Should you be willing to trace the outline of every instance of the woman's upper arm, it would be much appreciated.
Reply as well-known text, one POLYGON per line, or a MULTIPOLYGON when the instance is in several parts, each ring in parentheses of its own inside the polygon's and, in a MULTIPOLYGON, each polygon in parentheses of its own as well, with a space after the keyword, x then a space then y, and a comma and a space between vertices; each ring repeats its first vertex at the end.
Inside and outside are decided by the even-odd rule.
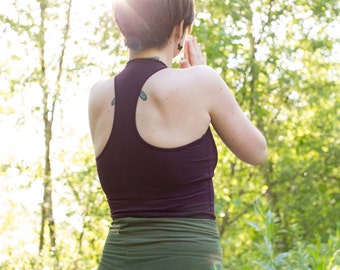
POLYGON ((228 148, 239 158, 245 162, 255 165, 263 163, 267 154, 266 140, 260 131, 255 127, 242 110, 226 84, 215 71, 210 70, 208 79, 210 87, 208 87, 209 112, 211 119, 211 121, 216 131, 228 148))
POLYGON ((95 83, 90 90, 88 101, 88 118, 90 130, 92 138, 92 140, 94 136, 94 132, 95 126, 94 128, 95 119, 98 113, 98 102, 99 104, 98 95, 98 84, 100 83, 95 83))

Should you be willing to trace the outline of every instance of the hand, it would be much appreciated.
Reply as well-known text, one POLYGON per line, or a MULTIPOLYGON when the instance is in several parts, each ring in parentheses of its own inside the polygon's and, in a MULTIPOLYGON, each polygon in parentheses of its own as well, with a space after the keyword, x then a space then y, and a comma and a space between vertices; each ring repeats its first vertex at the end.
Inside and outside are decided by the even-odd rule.
POLYGON ((197 42, 197 38, 191 36, 186 39, 184 46, 184 60, 180 62, 180 68, 186 68, 197 65, 206 65, 206 60, 202 53, 201 47, 199 43, 197 42))

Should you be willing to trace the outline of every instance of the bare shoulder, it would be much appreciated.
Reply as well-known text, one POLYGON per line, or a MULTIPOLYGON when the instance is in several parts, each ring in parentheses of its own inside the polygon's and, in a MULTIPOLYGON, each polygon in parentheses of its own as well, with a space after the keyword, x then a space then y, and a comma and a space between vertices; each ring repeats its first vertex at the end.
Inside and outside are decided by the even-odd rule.
MULTIPOLYGON (((166 101, 167 104, 176 105, 181 105, 177 103, 185 102, 185 107, 190 106, 199 107, 208 112, 213 103, 213 99, 219 98, 220 92, 228 92, 229 90, 226 84, 214 69, 205 65, 201 65, 182 69, 164 69, 157 73, 147 81, 146 88, 156 89, 151 95, 159 101, 166 101), (163 91, 156 91, 161 87, 163 91)), ((164 106, 163 102, 158 103, 164 106)))
POLYGON ((103 117, 107 112, 111 112, 112 108, 111 103, 115 96, 114 89, 114 77, 109 79, 100 81, 93 85, 90 91, 88 102, 88 112, 91 130, 93 130, 98 123, 98 119, 103 117))
POLYGON ((229 95, 231 94, 230 90, 225 82, 217 72, 212 68, 208 66, 202 65, 200 66, 195 66, 188 68, 183 71, 184 80, 187 80, 190 85, 187 89, 192 92, 194 92, 204 99, 206 105, 211 106, 215 101, 215 99, 219 99, 221 94, 224 95, 229 95))
POLYGON ((108 79, 99 81, 92 86, 90 92, 89 96, 89 100, 90 104, 99 102, 102 100, 106 99, 109 94, 110 96, 114 95, 114 77, 108 79))
POLYGON ((177 87, 184 89, 190 92, 191 91, 198 93, 200 89, 204 90, 205 92, 210 89, 215 89, 215 88, 224 84, 225 85, 224 81, 220 78, 219 74, 212 68, 208 66, 203 65, 199 66, 195 66, 183 69, 164 69, 159 72, 148 81, 148 83, 154 83, 157 85, 162 82, 162 88, 169 86, 169 89, 173 89, 177 87))
POLYGON ((195 79, 195 81, 200 83, 205 82, 211 82, 219 78, 219 76, 217 72, 212 68, 206 65, 201 65, 197 66, 194 66, 184 69, 179 70, 184 73, 185 73, 185 75, 195 79))
POLYGON ((212 68, 208 66, 204 65, 199 65, 201 66, 194 66, 183 70, 183 74, 190 82, 194 87, 193 91, 196 91, 200 89, 204 92, 200 94, 211 94, 211 92, 215 92, 223 89, 225 90, 229 90, 225 82, 224 81, 216 71, 212 68))
POLYGON ((91 91, 93 88, 93 90, 109 87, 114 85, 114 78, 116 77, 110 77, 110 78, 103 80, 101 80, 97 82, 92 86, 91 91))

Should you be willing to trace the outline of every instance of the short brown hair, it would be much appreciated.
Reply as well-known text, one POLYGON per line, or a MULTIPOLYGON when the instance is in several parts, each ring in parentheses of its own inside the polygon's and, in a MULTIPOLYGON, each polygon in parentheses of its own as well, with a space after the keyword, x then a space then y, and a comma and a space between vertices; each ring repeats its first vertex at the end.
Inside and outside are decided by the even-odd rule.
POLYGON ((194 0, 115 0, 113 7, 115 20, 120 30, 124 36, 127 47, 135 51, 139 51, 143 49, 154 48, 163 48, 169 40, 175 26, 183 20, 184 22, 184 31, 193 24, 194 16, 194 0))

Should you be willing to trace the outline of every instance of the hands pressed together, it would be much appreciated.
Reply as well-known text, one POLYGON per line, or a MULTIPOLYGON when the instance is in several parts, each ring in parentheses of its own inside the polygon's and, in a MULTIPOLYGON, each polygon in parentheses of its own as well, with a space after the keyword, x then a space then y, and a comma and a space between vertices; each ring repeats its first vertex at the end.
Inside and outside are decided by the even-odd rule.
POLYGON ((192 36, 189 36, 186 40, 184 46, 184 58, 180 63, 180 68, 186 68, 197 65, 206 65, 206 58, 203 56, 200 44, 197 42, 197 38, 192 36))

